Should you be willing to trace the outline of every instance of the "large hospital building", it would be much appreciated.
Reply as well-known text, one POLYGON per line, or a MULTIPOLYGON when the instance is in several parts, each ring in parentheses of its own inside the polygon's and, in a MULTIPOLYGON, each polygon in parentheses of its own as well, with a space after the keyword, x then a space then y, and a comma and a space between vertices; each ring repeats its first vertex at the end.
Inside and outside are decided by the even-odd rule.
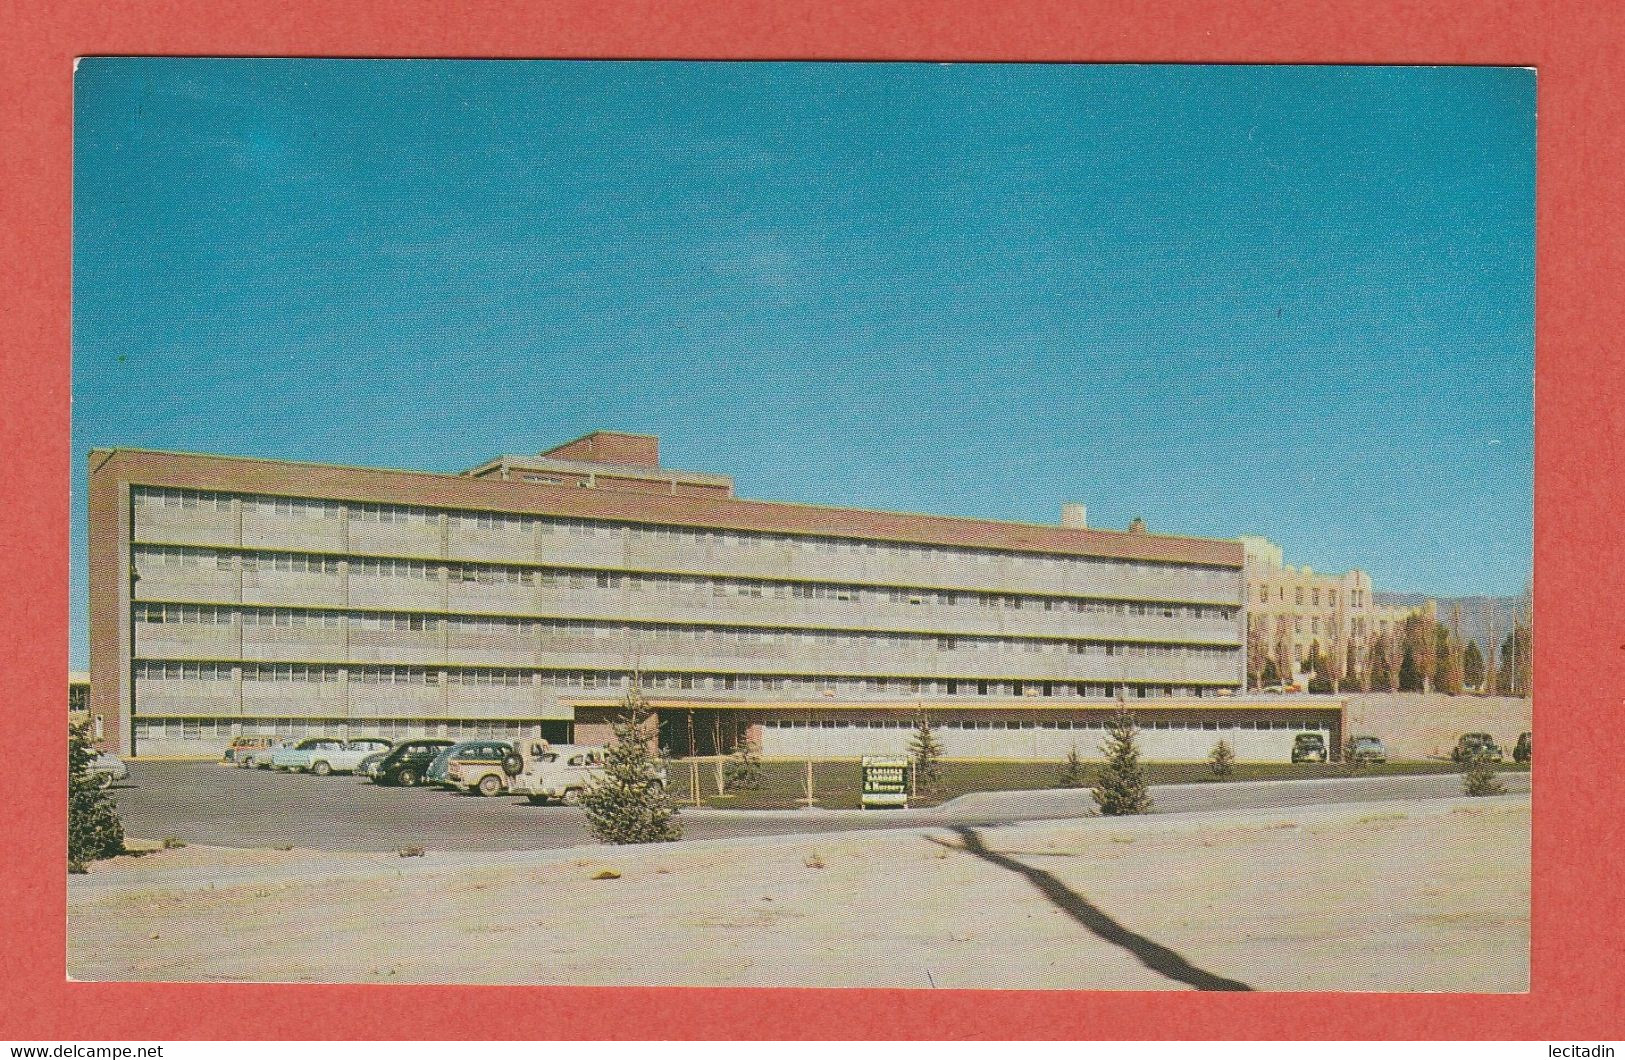
POLYGON ((1148 758, 1201 759, 1221 737, 1244 759, 1285 760, 1294 733, 1316 728, 1340 743, 1342 714, 1338 700, 1244 699, 1244 549, 1238 542, 1087 528, 1077 515, 1048 526, 737 499, 730 477, 661 468, 656 438, 600 431, 534 457, 505 456, 456 475, 120 449, 94 450, 89 461, 91 704, 111 747, 132 755, 216 754, 233 735, 540 735, 554 740, 603 741, 626 685, 636 678, 658 713, 662 743, 677 754, 729 752, 748 734, 766 757, 838 757, 902 750, 923 712, 952 758, 1034 759, 1096 756, 1106 719, 1121 702, 1136 714, 1148 758))

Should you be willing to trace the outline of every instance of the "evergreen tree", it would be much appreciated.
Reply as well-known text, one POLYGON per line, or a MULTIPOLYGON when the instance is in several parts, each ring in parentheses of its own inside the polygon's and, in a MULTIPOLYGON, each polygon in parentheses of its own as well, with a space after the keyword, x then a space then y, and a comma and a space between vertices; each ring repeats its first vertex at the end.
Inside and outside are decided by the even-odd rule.
POLYGON ((1469 641, 1463 653, 1462 664, 1462 676, 1464 688, 1483 691, 1482 686, 1485 680, 1485 658, 1475 641, 1469 641))
POLYGON ((1064 768, 1057 780, 1057 786, 1063 788, 1080 788, 1089 786, 1089 779, 1083 762, 1078 754, 1077 750, 1074 745, 1069 751, 1064 768))
POLYGON ((1368 676, 1369 690, 1375 692, 1394 692, 1396 687, 1395 677, 1389 662, 1389 650, 1384 638, 1380 636, 1372 640, 1369 659, 1368 676))
POLYGON ((1344 673, 1344 688, 1351 691, 1362 692, 1368 691, 1360 661, 1360 655, 1356 642, 1351 638, 1348 643, 1344 673))
POLYGON ((582 799, 592 834, 601 842, 616 844, 668 842, 681 838, 682 830, 677 808, 665 790, 663 763, 653 745, 654 734, 646 728, 650 712, 638 686, 634 682, 623 699, 621 716, 612 726, 613 740, 606 750, 606 764, 602 774, 592 780, 582 799))
POLYGON ((921 711, 918 723, 910 742, 908 749, 914 771, 917 790, 933 795, 940 790, 943 778, 941 764, 944 751, 932 728, 927 714, 921 711))
POLYGON ((725 785, 730 790, 757 790, 761 783, 761 763, 758 749, 750 738, 747 729, 740 732, 737 737, 733 754, 728 760, 725 767, 725 785))
POLYGON ((1406 643, 1403 648, 1403 655, 1398 674, 1398 690, 1404 692, 1418 692, 1423 691, 1423 680, 1416 656, 1410 643, 1406 643))
POLYGON ((91 768, 97 756, 91 740, 88 723, 69 726, 68 798, 69 802, 67 856, 70 872, 83 872, 88 862, 124 853, 124 831, 114 801, 91 768))
POLYGON ((1224 778, 1232 774, 1235 755, 1227 741, 1221 739, 1214 745, 1208 757, 1209 768, 1211 773, 1217 777, 1224 778))
POLYGON ((1109 725, 1106 743, 1100 748, 1107 759, 1096 780, 1091 794, 1102 815, 1111 816, 1142 814, 1148 812, 1151 806, 1146 771, 1139 759, 1137 732, 1133 715, 1120 708, 1109 725))
POLYGON ((1274 661, 1271 659, 1266 659, 1264 665, 1262 681, 1262 685, 1266 687, 1282 683, 1276 668, 1274 661))

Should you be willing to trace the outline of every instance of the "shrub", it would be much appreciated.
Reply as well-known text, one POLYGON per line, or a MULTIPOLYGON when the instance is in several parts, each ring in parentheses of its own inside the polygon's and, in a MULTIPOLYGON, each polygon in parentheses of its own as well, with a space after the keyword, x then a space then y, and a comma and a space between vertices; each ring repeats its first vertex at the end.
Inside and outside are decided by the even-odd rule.
POLYGON ((1057 786, 1063 788, 1081 788, 1089 786, 1089 778, 1082 761, 1074 745, 1069 751, 1064 768, 1057 780, 1057 786))
POLYGON ((1109 816, 1144 814, 1151 808, 1146 770, 1139 760, 1136 725, 1132 715, 1120 708, 1109 725, 1106 743, 1101 747, 1107 761, 1096 779, 1092 794, 1101 814, 1109 816))
POLYGON ((1233 766, 1235 758, 1234 752, 1227 741, 1221 739, 1214 745, 1208 757, 1209 770, 1214 776, 1222 778, 1230 776, 1233 772, 1233 766))
POLYGON ((761 764, 758 750, 748 735, 742 735, 738 741, 734 753, 727 761, 725 767, 725 787, 729 790, 757 790, 761 784, 761 764))
POLYGON ((1472 797, 1480 797, 1504 794, 1506 789, 1499 779, 1493 764, 1487 756, 1482 754, 1473 757, 1463 776, 1465 794, 1472 797))
POLYGON ((582 799, 591 832, 601 842, 616 844, 668 842, 682 838, 677 806, 670 800, 663 780, 661 762, 646 728, 649 712, 640 690, 634 685, 622 701, 622 718, 613 725, 614 740, 606 750, 606 763, 602 774, 593 779, 582 799))
POLYGON ((96 758, 87 723, 70 727, 68 786, 69 808, 67 855, 70 871, 81 871, 91 861, 116 856, 124 852, 124 832, 112 796, 102 788, 91 767, 96 758))

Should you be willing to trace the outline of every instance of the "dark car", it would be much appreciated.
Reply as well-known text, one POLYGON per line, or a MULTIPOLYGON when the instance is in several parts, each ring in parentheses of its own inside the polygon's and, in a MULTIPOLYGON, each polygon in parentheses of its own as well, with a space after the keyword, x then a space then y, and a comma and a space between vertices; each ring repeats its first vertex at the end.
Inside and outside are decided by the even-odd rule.
POLYGON ((1503 759, 1502 751, 1489 734, 1480 732, 1463 734, 1451 754, 1451 760, 1458 762, 1466 762, 1481 759, 1500 763, 1503 759))
POLYGON ((452 740, 440 738, 426 738, 403 741, 379 762, 373 775, 374 783, 410 787, 418 785, 422 780, 429 765, 440 752, 453 744, 452 740))
POLYGON ((1519 735, 1513 751, 1513 760, 1518 763, 1530 763, 1532 759, 1532 733, 1524 732, 1519 735))
POLYGON ((1295 734, 1291 755, 1291 763, 1309 762, 1327 762, 1327 744, 1324 734, 1316 732, 1295 734))

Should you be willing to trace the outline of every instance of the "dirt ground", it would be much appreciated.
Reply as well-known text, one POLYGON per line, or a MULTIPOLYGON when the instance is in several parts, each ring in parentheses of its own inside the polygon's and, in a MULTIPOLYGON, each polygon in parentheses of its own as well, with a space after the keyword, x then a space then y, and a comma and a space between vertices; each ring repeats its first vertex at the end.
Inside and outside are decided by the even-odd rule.
POLYGON ((673 846, 511 854, 349 854, 185 848, 99 863, 69 886, 69 975, 76 980, 372 982, 995 988, 1521 991, 1528 988, 1529 804, 1527 795, 1198 816, 1099 819, 961 832, 952 830, 718 841, 673 846))
POLYGON ((1448 756, 1461 734, 1468 732, 1488 732, 1498 743, 1509 760, 1519 734, 1531 730, 1532 700, 1513 697, 1423 695, 1413 694, 1356 694, 1349 697, 1348 722, 1351 735, 1373 734, 1384 740, 1389 757, 1396 761, 1448 756))

